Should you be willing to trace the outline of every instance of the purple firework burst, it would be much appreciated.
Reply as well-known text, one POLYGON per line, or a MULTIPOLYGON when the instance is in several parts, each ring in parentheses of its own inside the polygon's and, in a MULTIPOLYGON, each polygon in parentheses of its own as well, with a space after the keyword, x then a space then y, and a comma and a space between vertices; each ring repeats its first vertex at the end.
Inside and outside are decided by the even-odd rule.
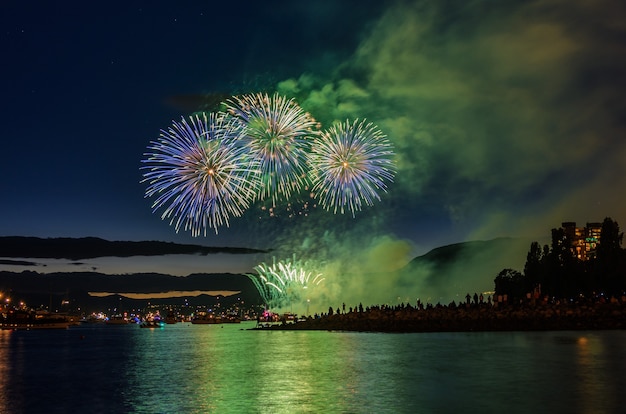
POLYGON ((351 125, 348 121, 333 126, 322 133, 318 139, 313 143, 309 159, 312 170, 312 191, 322 207, 335 213, 339 212, 343 214, 346 209, 354 213, 362 209, 362 204, 373 205, 374 200, 381 200, 378 191, 386 191, 388 182, 392 182, 395 174, 395 167, 392 159, 394 154, 391 143, 385 136, 374 124, 356 120, 351 125))
POLYGON ((146 197, 156 197, 152 205, 153 211, 163 208, 161 219, 169 218, 178 233, 181 227, 188 231, 195 237, 202 233, 206 236, 207 228, 213 228, 217 234, 219 226, 229 225, 229 216, 239 217, 255 197, 259 187, 259 162, 248 157, 246 148, 241 141, 243 130, 237 122, 224 114, 205 113, 185 118, 172 124, 167 131, 162 130, 159 140, 152 142, 147 148, 153 152, 143 154, 148 157, 143 160, 145 173, 142 182, 148 182, 146 197))

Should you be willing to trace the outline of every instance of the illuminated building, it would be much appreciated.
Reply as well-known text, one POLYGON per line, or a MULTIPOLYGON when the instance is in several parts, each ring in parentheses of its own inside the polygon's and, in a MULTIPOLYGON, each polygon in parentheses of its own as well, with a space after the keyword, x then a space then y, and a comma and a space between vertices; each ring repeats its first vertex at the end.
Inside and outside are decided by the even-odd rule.
POLYGON ((574 256, 580 260, 588 260, 596 257, 596 250, 599 243, 602 225, 602 223, 587 223, 585 227, 576 227, 576 222, 563 222, 562 227, 566 236, 570 243, 570 248, 574 256))

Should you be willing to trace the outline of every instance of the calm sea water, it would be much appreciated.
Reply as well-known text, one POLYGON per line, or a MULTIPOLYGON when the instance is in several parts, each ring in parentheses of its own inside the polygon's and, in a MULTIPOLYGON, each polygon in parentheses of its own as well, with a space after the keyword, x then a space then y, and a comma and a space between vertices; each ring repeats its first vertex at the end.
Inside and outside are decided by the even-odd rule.
POLYGON ((626 409, 626 331, 574 332, 450 333, 397 334, 326 332, 250 331, 251 324, 243 323, 239 325, 168 325, 161 329, 142 329, 135 325, 123 326, 83 325, 64 330, 0 332, 0 413, 418 413, 520 413, 539 412, 562 413, 619 413, 626 409))

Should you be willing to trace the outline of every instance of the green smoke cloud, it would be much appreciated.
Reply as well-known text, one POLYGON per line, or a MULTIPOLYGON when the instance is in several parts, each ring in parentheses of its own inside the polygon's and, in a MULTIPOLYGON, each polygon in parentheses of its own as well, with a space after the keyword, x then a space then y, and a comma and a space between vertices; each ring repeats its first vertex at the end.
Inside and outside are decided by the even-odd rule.
MULTIPOLYGON (((353 258, 361 265, 391 267, 384 257, 395 257, 391 250, 398 249, 402 256, 429 242, 421 237, 422 217, 444 216, 457 241, 513 236, 541 238, 563 221, 595 221, 607 216, 624 222, 626 171, 626 152, 623 91, 626 84, 626 49, 622 40, 626 34, 625 5, 620 1, 558 0, 508 2, 477 1, 454 4, 420 1, 400 1, 389 8, 366 34, 351 58, 324 77, 311 72, 278 83, 278 91, 294 98, 325 126, 350 118, 367 118, 377 124, 394 144, 398 171, 396 179, 380 205, 363 213, 351 224, 323 218, 289 240, 299 240, 304 232, 326 230, 327 244, 310 241, 304 244, 340 279, 351 273, 353 258), (392 220, 403 220, 402 234, 390 229, 392 220)), ((344 297, 353 291, 364 295, 368 284, 380 292, 379 301, 385 301, 386 287, 397 281, 391 273, 388 280, 373 279, 337 282, 344 297)), ((482 275, 481 283, 492 281, 496 274, 482 275)), ((518 250, 510 256, 519 264, 518 250)))

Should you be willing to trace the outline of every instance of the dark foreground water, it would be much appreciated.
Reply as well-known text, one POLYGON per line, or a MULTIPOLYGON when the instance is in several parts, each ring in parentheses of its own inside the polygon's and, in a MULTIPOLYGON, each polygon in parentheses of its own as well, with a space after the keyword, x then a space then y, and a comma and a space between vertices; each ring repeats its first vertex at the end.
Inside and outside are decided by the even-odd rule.
POLYGON ((0 413, 331 413, 523 413, 538 412, 561 413, 620 413, 626 409, 626 331, 455 333, 395 334, 298 331, 249 331, 249 323, 238 325, 170 325, 158 330, 142 329, 135 325, 123 326, 86 325, 51 331, 0 331, 0 413))

